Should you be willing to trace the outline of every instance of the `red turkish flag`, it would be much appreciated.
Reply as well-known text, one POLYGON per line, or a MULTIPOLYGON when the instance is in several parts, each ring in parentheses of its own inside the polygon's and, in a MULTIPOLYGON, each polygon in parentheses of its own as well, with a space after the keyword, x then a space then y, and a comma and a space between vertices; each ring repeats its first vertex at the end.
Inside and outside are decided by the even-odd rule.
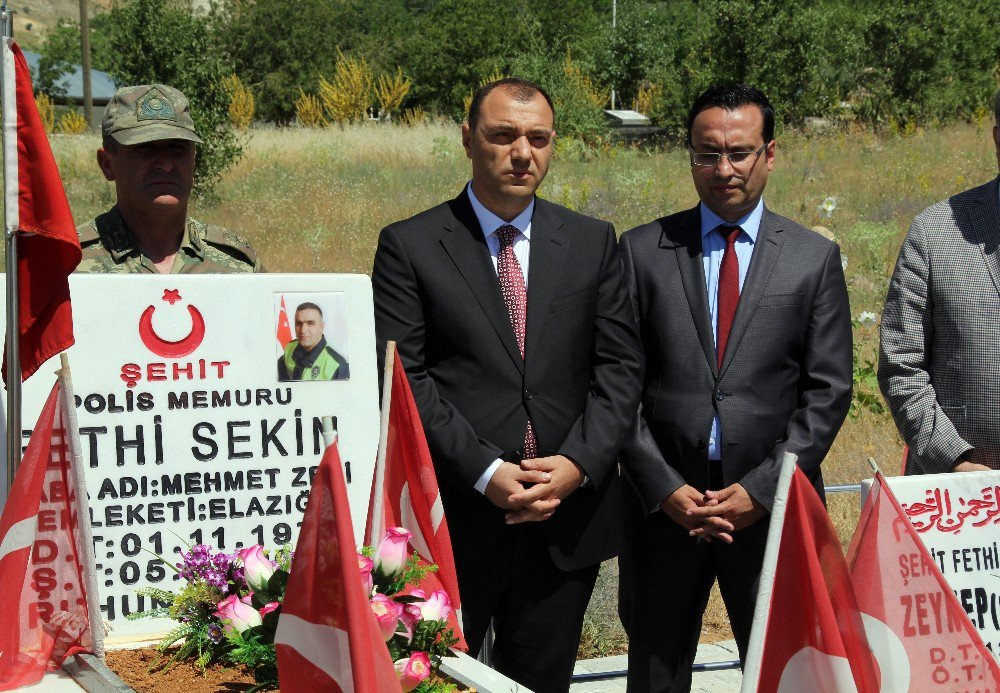
POLYGON ((285 297, 282 295, 276 331, 276 339, 283 350, 293 338, 285 302, 285 297))
POLYGON ((379 488, 379 471, 374 476, 364 543, 375 546, 381 541, 388 527, 403 527, 411 532, 410 544, 419 557, 427 564, 436 564, 439 571, 427 574, 420 586, 427 594, 442 589, 447 593, 453 609, 447 622, 459 640, 455 648, 467 651, 459 620, 461 602, 449 531, 432 461, 419 415, 403 365, 393 345, 394 360, 390 396, 383 406, 388 408, 388 432, 386 440, 383 481, 379 488))
MULTIPOLYGON (((9 38, 3 43, 4 75, 16 74, 17 187, 18 191, 17 242, 19 289, 20 368, 22 381, 34 373, 43 362, 74 344, 68 277, 81 260, 81 249, 70 209, 47 137, 35 104, 29 69, 21 51, 9 38)), ((7 382, 6 359, 2 373, 7 382)), ((5 191, 5 198, 10 202, 12 195, 5 191)), ((7 85, 2 85, 5 93, 10 94, 7 85)))
POLYGON ((820 691, 827 693, 877 693, 879 689, 878 673, 870 650, 848 570, 835 529, 813 486, 797 466, 785 461, 795 468, 790 474, 784 470, 773 510, 760 588, 766 603, 759 597, 755 616, 743 691, 779 692, 820 691))
POLYGON ((402 690, 397 675, 363 588, 342 466, 335 442, 328 447, 314 478, 296 549, 275 638, 278 661, 280 690, 289 692, 328 691, 335 693, 384 693, 402 690))
POLYGON ((58 382, 53 388, 34 429, 0 520, 0 635, 0 690, 10 690, 38 682, 46 671, 58 668, 66 657, 76 653, 92 651, 93 643, 85 587, 82 551, 90 549, 78 542, 79 517, 74 503, 76 486, 72 479, 68 439, 58 382))
POLYGON ((884 479, 879 472, 867 498, 848 553, 848 562, 871 645, 883 674, 894 682, 894 690, 925 691, 940 690, 997 691, 1000 687, 1000 668, 983 641, 884 479))

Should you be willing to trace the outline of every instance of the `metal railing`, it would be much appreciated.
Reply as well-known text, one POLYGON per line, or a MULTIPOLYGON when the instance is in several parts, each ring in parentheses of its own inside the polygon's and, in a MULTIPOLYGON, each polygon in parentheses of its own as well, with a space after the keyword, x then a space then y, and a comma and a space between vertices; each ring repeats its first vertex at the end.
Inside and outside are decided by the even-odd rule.
MULTIPOLYGON (((584 683, 601 681, 627 677, 627 670, 613 670, 605 672, 593 672, 574 674, 571 679, 572 683, 584 683)), ((692 672, 696 673, 716 671, 736 669, 740 668, 740 660, 725 660, 716 662, 696 663, 692 665, 692 672)), ((861 484, 840 484, 823 487, 827 495, 842 493, 860 493, 862 487, 861 484)))

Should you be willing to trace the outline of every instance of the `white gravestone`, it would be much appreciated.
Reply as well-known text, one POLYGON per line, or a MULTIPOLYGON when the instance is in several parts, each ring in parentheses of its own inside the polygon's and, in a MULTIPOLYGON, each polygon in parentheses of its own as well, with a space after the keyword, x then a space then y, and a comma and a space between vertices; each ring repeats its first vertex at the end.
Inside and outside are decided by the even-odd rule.
MULTIPOLYGON (((258 542, 270 548, 295 541, 314 472, 323 452, 322 418, 336 419, 340 454, 350 478, 348 489, 356 538, 362 539, 379 431, 378 396, 371 283, 366 275, 278 274, 272 275, 72 275, 71 282, 76 343, 69 351, 92 520, 102 615, 113 626, 112 636, 137 637, 170 629, 170 621, 146 619, 127 621, 124 616, 152 606, 135 591, 146 586, 175 589, 174 573, 153 555, 158 553, 174 564, 186 544, 206 543, 229 552, 258 542), (277 374, 283 349, 278 336, 296 338, 295 308, 305 302, 321 309, 325 342, 349 363, 349 379, 327 381, 280 381, 277 374), (280 327, 282 302, 287 316, 288 328, 280 327)), ((24 384, 22 429, 31 429, 53 383, 58 360, 53 358, 24 384)))

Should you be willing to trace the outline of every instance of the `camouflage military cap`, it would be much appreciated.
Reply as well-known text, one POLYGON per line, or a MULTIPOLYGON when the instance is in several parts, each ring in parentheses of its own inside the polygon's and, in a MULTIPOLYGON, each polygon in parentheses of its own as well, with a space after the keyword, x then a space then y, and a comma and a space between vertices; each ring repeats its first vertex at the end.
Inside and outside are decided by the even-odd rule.
POLYGON ((102 133, 105 138, 110 137, 122 145, 132 145, 161 140, 178 139, 202 143, 201 138, 197 134, 189 110, 189 101, 180 91, 162 84, 125 87, 118 90, 107 105, 102 125, 102 133))

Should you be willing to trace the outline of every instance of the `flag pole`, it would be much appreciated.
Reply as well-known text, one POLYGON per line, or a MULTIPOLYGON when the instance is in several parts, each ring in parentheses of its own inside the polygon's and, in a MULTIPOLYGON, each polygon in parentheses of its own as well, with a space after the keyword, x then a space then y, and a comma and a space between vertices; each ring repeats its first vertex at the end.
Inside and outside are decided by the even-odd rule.
POLYGON ((3 0, 0 10, 0 37, 3 43, 0 64, 0 125, 3 135, 4 220, 6 256, 6 286, 7 334, 6 345, 7 375, 7 437, 6 491, 9 493, 21 456, 21 378, 19 346, 19 282, 16 241, 19 218, 17 155, 16 79, 13 56, 10 46, 13 32, 12 16, 3 0))
POLYGON ((385 531, 384 520, 384 492, 386 457, 392 389, 396 349, 396 341, 388 340, 385 349, 383 383, 380 416, 380 431, 368 513, 369 522, 366 527, 365 544, 375 546, 380 542, 385 531))
POLYGON ((743 674, 741 693, 752 693, 756 691, 760 676, 764 641, 767 628, 775 574, 781 541, 781 537, 791 480, 796 468, 797 456, 792 453, 786 452, 783 457, 777 485, 777 490, 772 509, 756 601, 751 631, 743 674))

